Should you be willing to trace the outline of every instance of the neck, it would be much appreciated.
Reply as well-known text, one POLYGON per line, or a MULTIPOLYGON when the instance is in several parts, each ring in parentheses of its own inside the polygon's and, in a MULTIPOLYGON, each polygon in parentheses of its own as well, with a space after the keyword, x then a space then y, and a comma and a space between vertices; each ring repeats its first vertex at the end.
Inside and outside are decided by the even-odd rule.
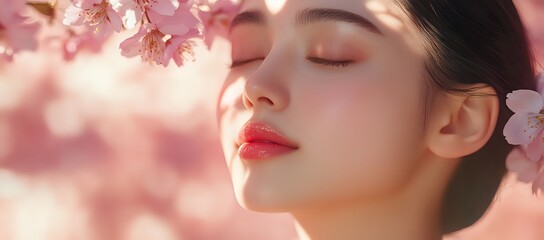
POLYGON ((437 240, 442 238, 439 232, 438 219, 437 214, 427 212, 426 209, 407 205, 403 206, 381 202, 374 204, 349 205, 345 204, 336 206, 328 206, 320 210, 308 210, 291 213, 295 220, 295 225, 299 240, 318 240, 341 239, 387 240, 437 240))
POLYGON ((435 159, 434 163, 430 163, 420 169, 420 178, 411 179, 402 190, 392 195, 372 200, 358 200, 333 204, 323 204, 318 207, 310 207, 290 212, 295 220, 295 226, 299 240, 359 239, 366 240, 438 240, 443 238, 440 229, 440 209, 443 193, 456 163, 451 160, 447 162, 435 159))

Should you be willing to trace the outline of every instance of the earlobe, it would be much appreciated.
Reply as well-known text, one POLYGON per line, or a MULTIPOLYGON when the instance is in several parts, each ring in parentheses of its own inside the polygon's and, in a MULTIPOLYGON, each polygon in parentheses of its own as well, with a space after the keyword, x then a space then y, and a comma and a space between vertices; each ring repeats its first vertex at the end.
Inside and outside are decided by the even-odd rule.
POLYGON ((498 117, 499 109, 499 101, 494 89, 488 85, 480 86, 469 95, 461 95, 445 94, 441 100, 441 106, 437 106, 437 109, 433 109, 433 118, 431 126, 428 129, 429 138, 428 147, 435 154, 444 158, 457 158, 472 154, 482 148, 487 142, 491 136, 495 128, 498 117))

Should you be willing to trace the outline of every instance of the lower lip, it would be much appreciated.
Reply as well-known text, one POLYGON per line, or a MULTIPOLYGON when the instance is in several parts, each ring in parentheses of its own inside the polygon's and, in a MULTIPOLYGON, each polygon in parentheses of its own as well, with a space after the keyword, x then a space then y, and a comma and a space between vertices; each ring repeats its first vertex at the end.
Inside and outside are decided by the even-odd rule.
POLYGON ((274 157, 278 156, 292 152, 297 149, 294 148, 274 143, 254 142, 249 143, 243 143, 240 147, 238 151, 240 158, 248 160, 259 160, 270 159, 274 157))

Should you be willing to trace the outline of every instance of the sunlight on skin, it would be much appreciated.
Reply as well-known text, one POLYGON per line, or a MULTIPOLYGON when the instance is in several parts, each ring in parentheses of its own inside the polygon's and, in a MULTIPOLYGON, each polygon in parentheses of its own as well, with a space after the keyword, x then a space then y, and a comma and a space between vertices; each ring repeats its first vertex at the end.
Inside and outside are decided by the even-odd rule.
POLYGON ((390 28, 396 31, 402 32, 403 28, 403 24, 399 19, 398 17, 391 15, 393 14, 388 13, 387 7, 384 2, 377 0, 373 0, 375 1, 367 1, 365 4, 366 8, 367 8, 372 12, 376 13, 376 17, 382 22, 390 28))
MULTIPOLYGON (((247 81, 245 76, 240 76, 236 78, 235 77, 232 84, 228 84, 226 88, 222 89, 222 96, 225 96, 217 103, 217 116, 224 121, 227 119, 231 120, 235 116, 230 112, 226 111, 227 109, 232 108, 237 108, 233 105, 239 105, 240 108, 242 104, 241 99, 237 99, 244 91, 245 86, 245 82, 247 81), (227 116, 223 115, 227 114, 227 116)), ((233 157, 237 152, 233 145, 228 146, 223 146, 223 151, 226 153, 231 153, 233 157)), ((229 134, 234 134, 238 129, 223 129, 223 131, 227 131, 232 132, 229 134)))
POLYGON ((374 0, 364 2, 363 8, 367 8, 371 12, 372 12, 377 19, 392 32, 396 34, 399 33, 403 35, 402 38, 407 46, 407 49, 414 49, 417 54, 421 55, 425 52, 421 43, 424 40, 420 39, 419 41, 413 39, 419 39, 416 34, 405 27, 405 25, 410 23, 410 20, 406 18, 405 14, 402 13, 402 10, 391 1, 374 0), (393 7, 388 7, 387 4, 393 5, 393 7))
POLYGON ((288 0, 265 0, 266 5, 271 14, 275 14, 279 12, 285 5, 287 1, 288 0))
MULTIPOLYGON (((215 51, 209 52, 204 48, 196 48, 197 61, 180 68, 151 67, 141 63, 139 58, 127 59, 118 56, 119 37, 106 44, 100 56, 84 53, 69 63, 63 62, 43 44, 39 53, 22 52, 13 63, 0 66, 0 213, 0 239, 86 240, 103 239, 135 240, 142 239, 190 239, 184 236, 207 236, 217 232, 221 237, 195 238, 191 239, 286 239, 290 240, 291 222, 285 215, 251 213, 241 209, 236 202, 214 135, 203 128, 213 128, 216 90, 226 71, 222 64, 227 62, 229 50, 218 41, 214 45, 215 51), (37 172, 26 172, 16 167, 39 165, 44 161, 52 163, 37 172), (181 228, 193 224, 199 227, 181 228)), ((543 221, 544 206, 541 200, 530 195, 530 185, 510 181, 500 191, 502 196, 485 221, 447 240, 501 240, 513 239, 536 240, 542 239, 532 226, 543 221)), ((372 12, 380 23, 394 31, 399 22, 395 15, 384 9, 384 0, 372 0, 360 5, 372 12)), ((535 36, 539 36, 541 10, 529 1, 515 0, 535 36)), ((287 0, 266 0, 271 13, 278 13, 286 8, 287 0)), ((243 89, 247 78, 239 77, 227 91, 233 97, 243 89)), ((540 47, 544 38, 534 37, 540 47)), ((222 109, 230 104, 226 102, 218 104, 222 109)), ((133 33, 126 31, 124 38, 133 33)), ((227 149, 236 152, 232 145, 227 149)), ((242 177, 233 181, 244 181, 242 177)))
POLYGON ((390 14, 384 13, 379 13, 375 16, 379 19, 385 24, 391 28, 391 29, 399 31, 403 28, 402 23, 400 20, 395 17, 391 16, 390 14))
POLYGON ((231 105, 235 102, 237 102, 233 100, 236 99, 244 90, 245 83, 246 81, 244 77, 240 77, 233 83, 227 87, 224 91, 222 100, 219 105, 219 110, 225 109, 233 106, 229 106, 231 105))
POLYGON ((373 0, 375 1, 366 1, 365 3, 367 8, 372 11, 375 12, 383 12, 387 11, 387 8, 383 2, 378 0, 373 0))
MULTIPOLYGON (((227 87, 221 91, 223 91, 221 100, 218 104, 218 112, 219 118, 223 121, 231 120, 235 115, 225 110, 240 107, 234 105, 241 105, 241 99, 237 99, 242 95, 245 89, 246 77, 242 76, 238 76, 240 77, 235 77, 232 83, 226 85, 227 87), (229 114, 225 116, 225 114, 229 114)), ((242 164, 240 161, 227 161, 227 166, 230 171, 236 171, 231 173, 231 176, 233 176, 232 181, 236 184, 240 184, 246 181, 248 176, 243 174, 240 170, 245 168, 242 166, 233 166, 233 164, 239 165, 242 164)), ((230 153, 231 157, 228 159, 234 159, 234 157, 237 153, 237 149, 232 145, 223 145, 223 151, 226 153, 230 153)), ((228 131, 230 134, 223 134, 223 136, 229 136, 236 133, 237 129, 233 128, 223 128, 222 131, 228 131)), ((237 198, 241 198, 241 196, 236 196, 237 198)))

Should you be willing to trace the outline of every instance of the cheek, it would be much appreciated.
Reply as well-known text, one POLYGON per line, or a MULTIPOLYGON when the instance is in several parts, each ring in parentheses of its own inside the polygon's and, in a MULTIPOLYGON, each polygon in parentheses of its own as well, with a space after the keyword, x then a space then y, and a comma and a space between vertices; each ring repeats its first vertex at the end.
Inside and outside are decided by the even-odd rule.
POLYGON ((243 111, 244 107, 242 101, 242 95, 244 90, 245 78, 241 76, 230 74, 226 79, 223 85, 217 100, 216 109, 217 122, 219 127, 220 138, 225 158, 230 169, 236 152, 234 144, 234 137, 237 136, 239 130, 243 124, 250 117, 246 111, 243 111))
POLYGON ((346 80, 333 82, 306 84, 305 90, 301 92, 298 109, 303 109, 298 117, 307 119, 304 126, 307 159, 313 170, 311 178, 323 180, 324 185, 320 186, 320 191, 333 195, 339 196, 347 194, 373 194, 390 189, 395 185, 402 182, 411 171, 415 164, 413 159, 418 142, 417 138, 421 123, 420 114, 419 89, 413 84, 394 84, 383 81, 372 81, 372 75, 366 78, 346 80))

